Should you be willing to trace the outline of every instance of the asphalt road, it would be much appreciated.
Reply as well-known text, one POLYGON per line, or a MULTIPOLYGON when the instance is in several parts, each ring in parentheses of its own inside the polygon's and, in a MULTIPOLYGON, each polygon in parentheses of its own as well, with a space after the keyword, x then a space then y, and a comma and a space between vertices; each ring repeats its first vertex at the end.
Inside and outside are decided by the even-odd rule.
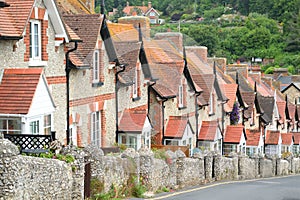
POLYGON ((294 175, 296 176, 281 177, 244 181, 224 182, 201 186, 196 188, 172 193, 162 194, 151 199, 156 200, 160 199, 169 200, 300 200, 300 175, 294 175))

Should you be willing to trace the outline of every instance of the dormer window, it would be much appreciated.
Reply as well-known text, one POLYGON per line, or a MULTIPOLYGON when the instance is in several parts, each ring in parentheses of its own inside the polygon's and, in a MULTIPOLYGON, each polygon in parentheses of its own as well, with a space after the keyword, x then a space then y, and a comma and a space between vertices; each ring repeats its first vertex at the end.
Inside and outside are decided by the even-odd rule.
POLYGON ((93 62, 93 83, 95 83, 99 82, 99 51, 97 50, 94 51, 93 62))
POLYGON ((41 60, 41 22, 37 20, 31 20, 30 23, 30 59, 35 60, 41 60))

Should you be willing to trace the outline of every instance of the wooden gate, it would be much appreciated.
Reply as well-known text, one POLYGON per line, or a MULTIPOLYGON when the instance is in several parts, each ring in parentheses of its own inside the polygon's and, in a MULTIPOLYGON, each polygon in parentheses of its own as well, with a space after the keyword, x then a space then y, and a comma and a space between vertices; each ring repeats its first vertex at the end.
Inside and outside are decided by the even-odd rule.
POLYGON ((85 199, 90 197, 91 195, 91 163, 89 162, 85 164, 85 169, 84 184, 84 197, 85 199))

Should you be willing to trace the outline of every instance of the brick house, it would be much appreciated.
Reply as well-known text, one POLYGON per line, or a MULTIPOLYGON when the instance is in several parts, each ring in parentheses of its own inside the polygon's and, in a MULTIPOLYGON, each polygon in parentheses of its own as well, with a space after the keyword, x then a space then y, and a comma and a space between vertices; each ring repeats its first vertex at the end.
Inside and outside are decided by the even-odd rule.
MULTIPOLYGON (((145 52, 149 67, 153 77, 156 81, 155 84, 150 87, 150 108, 149 113, 155 132, 156 130, 155 140, 156 144, 164 144, 166 123, 169 119, 170 116, 176 116, 187 117, 194 131, 195 124, 195 97, 193 94, 193 89, 194 85, 191 79, 187 76, 188 72, 180 49, 182 49, 182 44, 178 45, 178 41, 175 45, 166 37, 165 39, 148 41, 143 41, 144 43, 145 52), (173 78, 167 78, 171 76, 173 78)), ((194 147, 196 142, 196 137, 194 134, 191 143, 193 144, 187 143, 185 144, 194 147)))
POLYGON ((51 115, 51 131, 56 131, 57 138, 62 141, 65 139, 66 116, 65 112, 66 108, 66 104, 65 93, 66 89, 65 84, 65 51, 64 53, 65 44, 69 42, 69 38, 58 11, 55 1, 51 0, 47 1, 35 0, 27 0, 19 1, 7 0, 6 2, 11 6, 0 9, 0 28, 1 32, 0 47, 0 57, 1 61, 0 68, 42 68, 47 80, 52 98, 56 107, 54 112, 51 115))
POLYGON ((125 15, 126 16, 144 16, 149 18, 150 20, 150 24, 158 24, 160 23, 159 18, 160 15, 158 11, 152 7, 152 3, 150 2, 148 2, 148 6, 142 5, 144 6, 130 6, 128 1, 125 7, 124 6, 123 12, 125 15))
POLYGON ((105 36, 109 38, 108 31, 105 32, 106 23, 104 15, 98 14, 89 15, 84 14, 80 15, 63 15, 66 25, 78 35, 83 41, 78 44, 78 48, 70 54, 71 69, 70 74, 70 112, 72 120, 70 124, 74 143, 79 146, 84 146, 91 143, 102 147, 111 146, 115 141, 115 101, 115 62, 113 62, 117 57, 112 43, 108 44, 111 41, 103 39, 105 36))

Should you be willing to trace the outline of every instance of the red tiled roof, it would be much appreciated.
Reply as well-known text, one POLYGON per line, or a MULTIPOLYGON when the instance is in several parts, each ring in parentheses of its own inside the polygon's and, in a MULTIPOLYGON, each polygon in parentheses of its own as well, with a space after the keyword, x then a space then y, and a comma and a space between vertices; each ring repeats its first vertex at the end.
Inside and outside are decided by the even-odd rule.
POLYGON ((199 74, 197 75, 193 74, 192 77, 195 83, 203 89, 203 91, 200 96, 202 96, 204 101, 207 103, 209 102, 211 92, 212 92, 214 80, 214 75, 212 74, 199 74))
POLYGON ((147 6, 127 6, 125 7, 124 7, 123 11, 126 15, 131 16, 129 15, 133 15, 133 13, 137 13, 135 11, 135 9, 140 9, 142 12, 142 14, 148 13, 147 12, 150 8, 147 6))
POLYGON ((2 80, 0 80, 0 113, 5 114, 27 114, 29 110, 39 81, 43 70, 40 68, 28 68, 26 69, 4 69, 2 80))
POLYGON ((119 125, 119 131, 128 132, 141 132, 147 118, 147 114, 146 110, 131 108, 133 109, 128 109, 124 110, 123 114, 121 117, 119 125))
POLYGON ((289 120, 290 118, 293 122, 295 119, 295 117, 296 105, 289 102, 288 103, 288 107, 289 115, 289 120))
POLYGON ((261 131, 259 130, 252 130, 246 129, 245 133, 246 132, 247 141, 246 142, 247 146, 258 146, 259 144, 259 143, 261 136, 261 131))
POLYGON ((247 91, 242 91, 241 94, 243 101, 248 105, 248 109, 245 110, 244 113, 245 118, 250 118, 252 114, 254 105, 255 97, 255 96, 254 92, 250 91, 246 92, 247 91))
POLYGON ((278 110, 280 117, 280 118, 279 122, 281 123, 285 123, 285 118, 286 120, 285 114, 286 102, 284 101, 278 101, 276 102, 277 104, 278 110))
POLYGON ((225 96, 230 100, 226 103, 224 108, 226 112, 231 112, 233 108, 233 106, 236 100, 237 86, 239 85, 235 84, 223 84, 219 87, 223 88, 224 93, 225 91, 225 96))
POLYGON ((145 52, 146 54, 148 63, 176 63, 180 63, 184 64, 183 57, 177 49, 172 45, 170 41, 166 40, 145 40, 144 43, 145 52))
POLYGON ((20 37, 23 33, 28 20, 30 15, 31 15, 32 10, 35 0, 6 0, 6 4, 7 3, 11 5, 9 7, 1 8, 0 11, 0 36, 16 37, 20 37))
POLYGON ((169 97, 176 96, 178 92, 178 88, 180 83, 181 77, 183 73, 182 68, 184 68, 180 65, 172 64, 149 64, 153 76, 158 79, 155 84, 152 88, 161 96, 165 97, 169 97))
MULTIPOLYGON (((69 27, 71 29, 75 32, 77 36, 79 36, 81 40, 83 41, 78 44, 78 49, 70 54, 71 61, 77 62, 78 64, 83 63, 86 65, 90 64, 96 44, 98 39, 98 35, 100 34, 100 29, 102 24, 103 16, 99 14, 84 14, 82 15, 64 15, 63 18, 65 22, 69 27)), ((77 63, 72 63, 75 64, 77 63)))
POLYGON ((295 132, 294 134, 293 132, 294 143, 295 145, 299 145, 300 143, 300 133, 299 132, 295 132))
POLYGON ((268 130, 266 134, 265 144, 270 145, 278 145, 279 140, 280 136, 280 132, 278 131, 270 131, 268 130))
POLYGON ((127 65, 124 72, 120 74, 119 74, 121 82, 122 80, 123 82, 124 83, 130 83, 134 81, 135 79, 135 75, 137 62, 139 59, 139 55, 141 44, 140 42, 132 41, 130 42, 114 42, 115 47, 118 58, 121 63, 127 64, 127 65))
POLYGON ((293 140, 293 136, 292 133, 282 133, 281 135, 282 141, 282 145, 292 145, 293 140))
POLYGON ((187 117, 179 116, 170 116, 168 121, 166 125, 165 136, 165 137, 178 138, 182 138, 186 127, 188 123, 188 121, 187 117))
POLYGON ((228 125, 225 132, 224 142, 227 143, 240 143, 241 138, 243 134, 244 126, 242 125, 228 125))
POLYGON ((56 0, 59 9, 62 14, 93 14, 86 6, 81 0, 56 0))
POLYGON ((129 24, 113 23, 107 23, 108 28, 112 39, 117 42, 122 41, 138 41, 139 39, 139 35, 138 31, 134 26, 133 24, 129 24))
POLYGON ((71 40, 77 40, 78 41, 82 39, 70 28, 67 24, 66 25, 65 23, 66 29, 67 31, 71 40))
POLYGON ((216 121, 203 121, 201 127, 198 138, 198 140, 210 141, 214 141, 217 135, 218 126, 218 122, 216 121))

